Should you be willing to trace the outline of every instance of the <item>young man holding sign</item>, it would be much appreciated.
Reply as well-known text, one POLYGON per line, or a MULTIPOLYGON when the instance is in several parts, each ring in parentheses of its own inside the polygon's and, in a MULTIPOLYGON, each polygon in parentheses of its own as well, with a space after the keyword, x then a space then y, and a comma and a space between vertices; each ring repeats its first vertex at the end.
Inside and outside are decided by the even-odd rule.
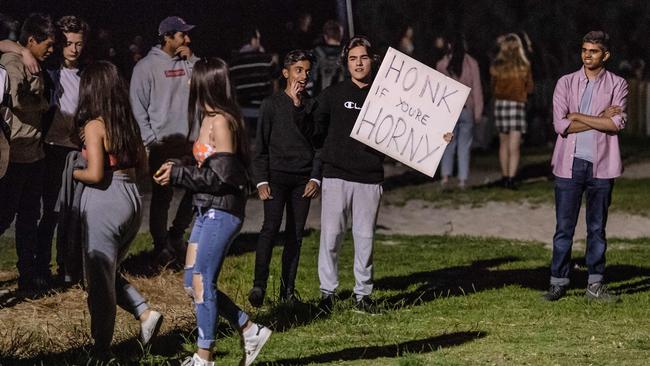
MULTIPOLYGON (((354 271, 355 281, 354 292, 357 310, 372 311, 373 303, 369 296, 373 288, 373 263, 372 256, 375 225, 381 197, 383 192, 382 185, 384 174, 383 165, 384 155, 351 137, 350 135, 370 89, 374 61, 377 59, 367 38, 359 36, 351 39, 342 52, 341 63, 347 66, 351 78, 325 89, 318 98, 314 118, 317 129, 317 147, 322 143, 321 158, 323 166, 321 227, 320 247, 318 266, 321 295, 320 309, 331 311, 335 292, 338 285, 338 256, 347 226, 348 216, 352 215, 352 231, 354 242, 354 271)), ((445 140, 451 140, 451 134, 445 134, 445 140)))

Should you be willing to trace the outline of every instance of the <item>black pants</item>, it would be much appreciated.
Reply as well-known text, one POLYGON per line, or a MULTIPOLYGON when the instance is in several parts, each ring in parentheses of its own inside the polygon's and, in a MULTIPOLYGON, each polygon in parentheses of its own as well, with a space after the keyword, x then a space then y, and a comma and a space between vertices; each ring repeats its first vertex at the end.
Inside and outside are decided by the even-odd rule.
MULTIPOLYGON (((76 150, 68 147, 47 144, 44 146, 45 152, 45 164, 42 197, 43 212, 38 227, 38 246, 39 250, 36 257, 36 266, 41 270, 47 270, 49 273, 49 266, 51 259, 51 249, 54 233, 58 220, 58 214, 54 210, 58 196, 62 181, 62 175, 65 165, 68 153, 76 150)), ((66 251, 62 244, 57 241, 56 246, 57 252, 57 256, 56 260, 59 274, 64 274, 64 255, 66 251)))
MULTIPOLYGON (((166 246, 168 234, 175 239, 181 238, 191 223, 193 218, 192 203, 192 192, 187 189, 179 205, 171 227, 167 230, 168 217, 168 213, 173 195, 173 189, 172 185, 162 186, 152 181, 152 192, 149 217, 149 223, 150 233, 152 237, 155 251, 160 251, 166 246)), ((155 173, 166 160, 172 158, 181 158, 184 156, 191 156, 191 144, 184 141, 176 141, 172 142, 166 142, 150 146, 149 161, 148 160, 151 178, 155 173)))
POLYGON ((285 228, 285 240, 282 258, 281 293, 287 294, 294 290, 304 228, 309 210, 311 199, 302 197, 308 178, 304 176, 285 174, 276 174, 272 172, 269 185, 273 199, 264 201, 264 221, 257 245, 256 256, 254 286, 266 289, 273 246, 278 234, 282 221, 283 213, 286 207, 287 214, 285 228))
POLYGON ((37 276, 40 269, 36 267, 35 259, 41 256, 44 249, 39 247, 37 241, 37 223, 40 216, 42 187, 43 183, 43 174, 45 166, 44 159, 31 163, 10 163, 5 175, 0 181, 0 237, 8 229, 15 217, 16 221, 15 230, 16 248, 18 260, 17 267, 19 274, 19 285, 26 284, 37 276))

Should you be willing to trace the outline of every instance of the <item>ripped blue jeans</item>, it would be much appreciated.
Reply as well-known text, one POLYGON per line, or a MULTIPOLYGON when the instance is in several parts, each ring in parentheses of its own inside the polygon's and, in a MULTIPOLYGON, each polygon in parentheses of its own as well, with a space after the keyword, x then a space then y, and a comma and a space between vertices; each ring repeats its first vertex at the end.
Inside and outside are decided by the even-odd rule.
POLYGON ((193 297, 198 327, 198 348, 210 349, 215 341, 215 337, 218 314, 222 315, 234 326, 241 329, 248 321, 249 317, 225 294, 217 289, 217 280, 224 260, 230 245, 242 226, 242 220, 227 212, 215 209, 199 209, 189 240, 189 245, 196 245, 196 259, 193 265, 186 263, 184 275, 184 286, 187 292, 193 297))

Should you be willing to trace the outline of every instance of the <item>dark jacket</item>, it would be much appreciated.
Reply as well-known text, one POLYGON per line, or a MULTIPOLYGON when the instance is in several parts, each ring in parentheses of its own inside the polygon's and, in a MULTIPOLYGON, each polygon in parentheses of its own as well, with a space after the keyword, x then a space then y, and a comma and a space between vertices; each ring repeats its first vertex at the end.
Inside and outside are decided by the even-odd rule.
POLYGON ((231 153, 220 152, 212 155, 205 160, 200 168, 196 166, 181 166, 178 161, 171 160, 176 163, 171 169, 171 183, 185 188, 193 192, 193 206, 201 208, 212 208, 226 211, 242 219, 244 218, 248 183, 248 174, 244 165, 236 155, 231 153))
MULTIPOLYGON (((55 113, 59 107, 58 102, 64 91, 60 81, 61 79, 61 65, 59 64, 55 67, 46 69, 46 72, 43 72, 45 89, 45 96, 48 100, 50 107, 43 115, 42 124, 42 137, 45 138, 53 122, 55 113)), ((84 64, 80 64, 78 68, 78 75, 81 75, 85 66, 84 64)))
POLYGON ((385 155, 352 138, 350 134, 369 91, 370 87, 360 88, 349 79, 324 90, 317 99, 317 104, 314 114, 315 125, 317 129, 315 141, 317 147, 322 146, 320 157, 323 164, 323 176, 329 178, 336 178, 348 181, 370 184, 378 184, 382 182, 384 177, 383 163, 385 155))
POLYGON ((296 108, 291 99, 283 90, 265 99, 260 110, 253 163, 253 180, 255 184, 265 181, 269 183, 271 171, 287 173, 321 180, 321 163, 312 143, 312 137, 314 130, 313 121, 311 117, 314 101, 310 98, 304 98, 302 107, 296 108))
POLYGON ((230 77, 235 89, 240 106, 246 108, 259 108, 264 98, 272 95, 274 88, 274 81, 279 71, 275 62, 272 54, 255 51, 247 51, 243 48, 238 52, 234 53, 229 64, 230 77))

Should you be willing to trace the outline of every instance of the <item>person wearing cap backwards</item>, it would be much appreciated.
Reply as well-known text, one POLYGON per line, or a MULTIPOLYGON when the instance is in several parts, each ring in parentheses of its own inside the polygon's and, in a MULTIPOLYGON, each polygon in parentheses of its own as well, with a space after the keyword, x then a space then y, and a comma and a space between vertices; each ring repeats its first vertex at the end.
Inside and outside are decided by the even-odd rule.
MULTIPOLYGON (((167 159, 191 156, 191 147, 196 136, 188 136, 189 131, 188 118, 189 84, 193 65, 198 59, 189 47, 191 41, 188 32, 195 27, 175 15, 164 19, 159 25, 158 32, 160 43, 152 48, 147 55, 135 65, 130 86, 130 97, 134 115, 139 125, 143 141, 148 150, 150 177, 167 159)), ((154 253, 161 265, 177 257, 182 257, 184 252, 183 235, 192 220, 191 192, 186 191, 179 205, 172 227, 167 230, 168 212, 174 191, 168 186, 164 187, 153 183, 149 220, 149 226, 154 246, 154 253)), ((197 126, 191 130, 198 131, 197 126)))

